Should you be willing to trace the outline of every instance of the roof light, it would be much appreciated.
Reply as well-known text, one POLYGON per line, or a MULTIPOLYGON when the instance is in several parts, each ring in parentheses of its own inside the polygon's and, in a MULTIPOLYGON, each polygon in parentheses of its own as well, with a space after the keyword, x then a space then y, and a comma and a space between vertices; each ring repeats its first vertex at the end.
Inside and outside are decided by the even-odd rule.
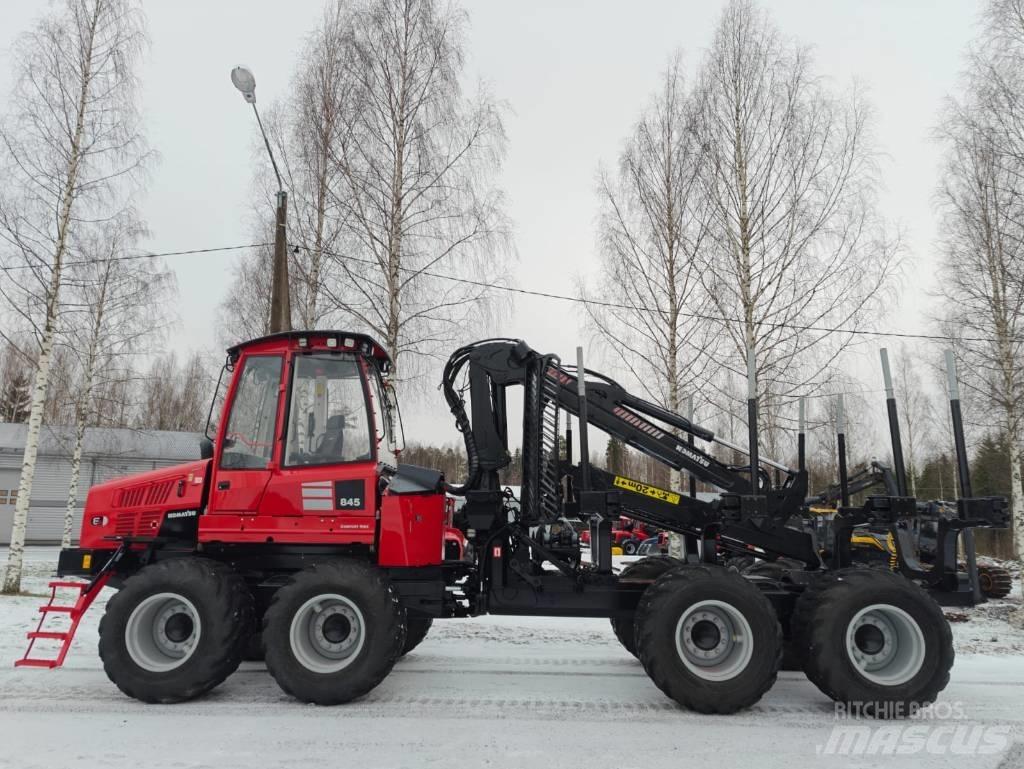
POLYGON ((344 342, 344 346, 348 348, 354 348, 355 346, 355 340, 352 338, 345 338, 344 342))
POLYGON ((308 346, 308 342, 307 338, 303 337, 299 337, 298 343, 300 347, 304 348, 308 346))
POLYGON ((332 337, 327 339, 326 343, 328 348, 336 348, 338 345, 338 340, 332 337))

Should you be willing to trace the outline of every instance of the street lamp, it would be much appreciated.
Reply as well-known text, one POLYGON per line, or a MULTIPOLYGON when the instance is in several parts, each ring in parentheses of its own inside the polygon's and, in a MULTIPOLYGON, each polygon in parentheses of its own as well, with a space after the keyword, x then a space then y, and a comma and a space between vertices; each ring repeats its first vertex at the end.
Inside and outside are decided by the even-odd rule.
POLYGON ((287 197, 270 143, 256 107, 255 90, 255 78, 251 70, 243 66, 236 66, 231 72, 232 83, 242 94, 246 102, 251 104, 273 168, 278 186, 275 225, 274 254, 269 327, 271 333, 291 331, 291 321, 286 237, 287 197))

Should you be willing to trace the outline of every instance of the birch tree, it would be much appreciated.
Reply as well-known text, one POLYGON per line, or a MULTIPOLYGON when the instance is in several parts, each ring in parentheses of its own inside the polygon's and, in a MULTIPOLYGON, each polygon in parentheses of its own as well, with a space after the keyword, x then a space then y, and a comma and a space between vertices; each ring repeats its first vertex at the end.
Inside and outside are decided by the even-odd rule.
POLYGON ((992 96, 985 68, 979 68, 968 81, 965 99, 951 102, 943 121, 942 135, 946 145, 946 164, 938 197, 942 213, 942 261, 939 285, 944 299, 945 328, 955 339, 959 370, 973 400, 980 397, 988 408, 972 410, 976 427, 993 430, 1003 437, 1009 453, 1014 549, 1019 558, 1024 554, 1024 489, 1021 484, 1022 422, 1024 415, 1024 378, 1021 365, 1024 353, 1024 329, 1021 315, 1024 310, 1024 204, 1018 190, 1024 167, 1015 156, 1017 150, 999 124, 1007 116, 995 117, 1003 108, 992 96))
POLYGON ((705 241, 704 202, 698 186, 699 148, 694 144, 691 126, 692 111, 676 56, 664 75, 660 90, 638 122, 621 155, 617 174, 601 173, 599 184, 601 207, 599 234, 601 266, 594 293, 584 292, 589 319, 616 362, 631 373, 647 396, 675 413, 682 413, 684 396, 701 388, 714 361, 715 327, 694 315, 709 300, 700 281, 697 255, 705 241))
POLYGON ((334 308, 325 296, 324 284, 331 276, 328 255, 344 250, 348 211, 339 202, 344 196, 341 167, 333 161, 335 147, 339 147, 360 96, 358 90, 349 88, 346 71, 350 54, 348 44, 351 34, 351 13, 346 2, 332 4, 325 12, 320 24, 307 39, 287 100, 272 116, 272 139, 278 146, 283 172, 290 194, 289 228, 292 241, 303 244, 291 257, 293 301, 303 328, 317 328, 334 308))
MULTIPOLYGON (((298 328, 321 328, 337 307, 325 295, 324 284, 332 278, 329 255, 346 251, 344 237, 345 219, 339 203, 340 169, 333 159, 346 114, 352 114, 352 89, 347 87, 346 72, 352 13, 347 2, 332 3, 305 43, 286 98, 272 105, 263 120, 289 196, 289 241, 303 245, 289 253, 289 276, 293 310, 298 328)), ((254 147, 260 158, 254 184, 256 200, 252 217, 256 239, 268 243, 241 257, 236 264, 233 284, 220 308, 220 322, 223 339, 229 344, 267 334, 272 266, 273 218, 276 205, 276 179, 263 160, 265 150, 261 137, 254 147)))
POLYGON ((33 328, 39 349, 8 561, 0 591, 11 594, 20 590, 23 549, 39 436, 60 315, 67 256, 74 248, 84 222, 104 220, 125 206, 120 192, 129 176, 142 169, 147 154, 141 136, 135 94, 135 68, 144 40, 142 13, 124 0, 66 0, 20 37, 15 47, 15 83, 0 130, 0 167, 5 183, 0 196, 0 245, 4 265, 25 268, 8 272, 0 291, 4 300, 33 328))
POLYGON ((492 181, 504 156, 505 136, 500 107, 483 88, 467 97, 461 88, 465 13, 434 0, 375 0, 353 7, 345 40, 342 80, 349 98, 331 147, 339 181, 330 201, 341 226, 346 251, 331 254, 332 287, 326 296, 339 310, 339 320, 363 328, 380 339, 395 363, 396 379, 415 380, 470 328, 486 320, 496 304, 491 286, 505 280, 509 229, 503 210, 503 197, 492 181), (437 273, 478 281, 473 285, 435 278, 437 273))
POLYGON ((756 349, 762 435, 770 451, 776 451, 784 403, 798 393, 811 394, 825 377, 818 376, 834 363, 855 337, 849 332, 868 328, 878 315, 898 262, 898 243, 888 235, 875 207, 876 169, 869 108, 861 94, 835 95, 815 72, 808 50, 784 39, 766 13, 749 0, 732 0, 724 11, 698 78, 695 130, 702 150, 700 181, 709 212, 703 271, 706 291, 721 324, 733 370, 745 371, 746 349, 756 349))
POLYGON ((928 449, 936 439, 935 426, 942 417, 937 411, 932 397, 925 385, 928 380, 923 374, 929 370, 925 357, 915 353, 907 344, 901 344, 893 367, 895 392, 901 428, 901 439, 903 447, 910 495, 917 497, 917 481, 926 460, 928 449))
POLYGON ((27 421, 31 402, 31 375, 35 365, 14 342, 7 342, 0 353, 0 421, 18 423, 27 421))
MULTIPOLYGON (((685 395, 699 393, 714 362, 715 329, 693 312, 709 302, 699 276, 697 256, 706 236, 704 203, 698 186, 699 148, 693 140, 692 106, 685 89, 678 54, 664 73, 660 89, 636 125, 620 156, 617 174, 601 173, 599 187, 601 210, 599 235, 601 267, 593 296, 583 291, 589 320, 616 363, 628 370, 648 398, 681 415, 685 395)), ((673 555, 682 555, 682 537, 672 534, 668 548, 673 555)), ((670 488, 682 490, 682 472, 670 473, 670 488)))
POLYGON ((147 343, 157 338, 163 329, 162 310, 173 284, 171 276, 161 265, 150 260, 122 260, 141 233, 142 227, 127 215, 114 220, 101 227, 86 240, 85 253, 92 257, 73 270, 69 288, 81 307, 78 312, 69 312, 71 323, 67 332, 69 347, 76 354, 78 377, 74 391, 74 439, 71 455, 69 484, 62 537, 62 547, 70 546, 77 503, 82 453, 86 427, 94 423, 100 410, 99 397, 130 377, 133 359, 147 352, 147 343))

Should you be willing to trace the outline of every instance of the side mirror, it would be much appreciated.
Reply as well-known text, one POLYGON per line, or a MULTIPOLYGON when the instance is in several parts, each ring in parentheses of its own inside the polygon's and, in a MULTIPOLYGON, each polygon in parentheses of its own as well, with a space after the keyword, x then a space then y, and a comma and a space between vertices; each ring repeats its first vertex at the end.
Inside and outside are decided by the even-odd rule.
POLYGON ((213 443, 208 437, 202 437, 199 441, 201 459, 212 459, 214 455, 214 448, 213 443))

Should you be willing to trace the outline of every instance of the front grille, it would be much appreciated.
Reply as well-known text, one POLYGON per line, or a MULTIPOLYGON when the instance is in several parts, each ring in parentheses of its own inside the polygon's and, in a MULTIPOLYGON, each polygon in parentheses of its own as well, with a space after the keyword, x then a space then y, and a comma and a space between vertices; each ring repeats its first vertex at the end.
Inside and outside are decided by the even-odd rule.
POLYGON ((122 508, 160 505, 166 502, 170 496, 176 482, 175 478, 126 488, 120 492, 114 502, 114 506, 122 508))
POLYGON ((117 514, 115 521, 115 536, 130 536, 134 534, 135 524, 135 514, 131 512, 123 512, 117 514))

